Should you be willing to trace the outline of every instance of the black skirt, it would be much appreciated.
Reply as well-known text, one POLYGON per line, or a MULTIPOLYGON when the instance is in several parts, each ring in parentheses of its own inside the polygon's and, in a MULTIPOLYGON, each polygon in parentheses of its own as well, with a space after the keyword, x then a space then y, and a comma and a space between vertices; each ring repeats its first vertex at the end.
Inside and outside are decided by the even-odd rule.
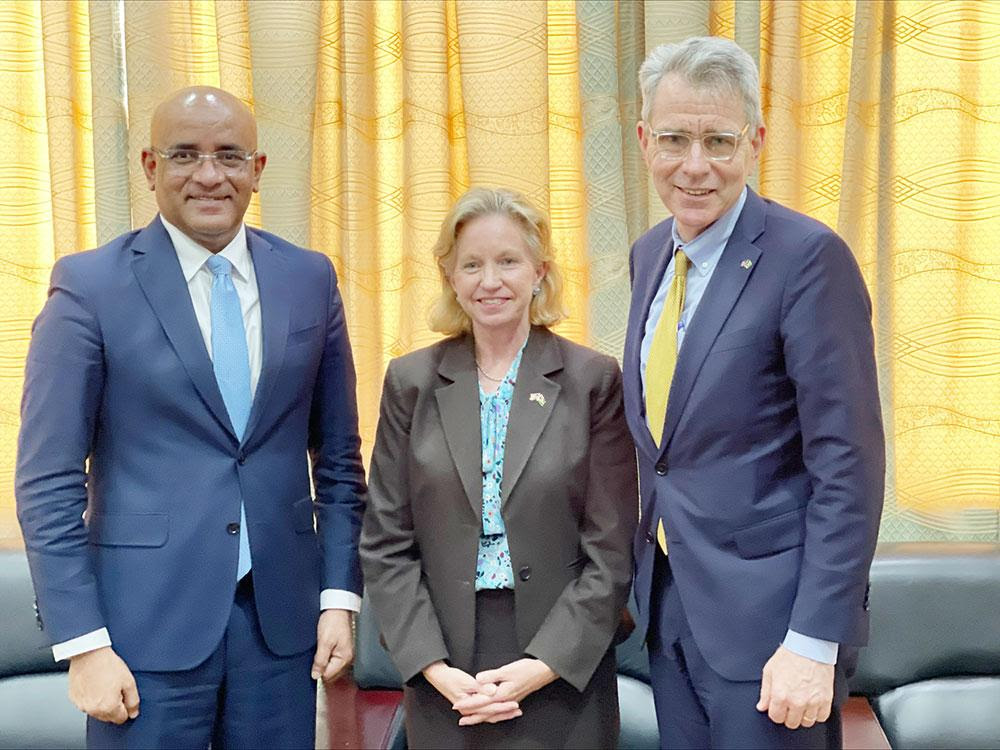
MULTIPOLYGON (((411 750, 428 749, 555 748, 613 748, 617 746, 619 730, 619 712, 614 651, 608 650, 582 694, 564 680, 558 679, 520 701, 523 716, 496 724, 482 724, 469 727, 458 727, 460 714, 452 709, 450 703, 419 674, 404 687, 404 700, 407 743, 411 750)), ((513 590, 481 591, 476 595, 475 672, 498 667, 524 657, 517 645, 513 590)))

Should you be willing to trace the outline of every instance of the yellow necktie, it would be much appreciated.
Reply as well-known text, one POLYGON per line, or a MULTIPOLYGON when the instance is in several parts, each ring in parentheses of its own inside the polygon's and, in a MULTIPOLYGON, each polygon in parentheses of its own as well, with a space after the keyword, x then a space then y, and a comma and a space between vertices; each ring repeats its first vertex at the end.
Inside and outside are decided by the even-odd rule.
MULTIPOLYGON (((659 447, 665 419, 670 388, 677 359, 677 330, 684 304, 688 260, 684 252, 678 248, 675 254, 675 271, 660 318, 655 329, 646 365, 646 405, 647 421, 655 444, 659 447)), ((661 517, 657 525, 657 540, 663 552, 667 555, 667 544, 661 517)))

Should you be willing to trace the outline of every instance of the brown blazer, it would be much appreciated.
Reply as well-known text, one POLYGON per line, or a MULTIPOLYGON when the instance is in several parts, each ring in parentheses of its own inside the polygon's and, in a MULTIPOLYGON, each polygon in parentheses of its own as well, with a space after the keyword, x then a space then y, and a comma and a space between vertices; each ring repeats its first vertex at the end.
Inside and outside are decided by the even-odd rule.
MULTIPOLYGON (((632 571, 631 541, 638 520, 636 458, 623 410, 621 373, 614 359, 573 343, 540 327, 533 327, 520 365, 508 425, 502 486, 502 508, 516 581, 515 602, 518 643, 525 653, 540 659, 578 690, 583 690, 612 641, 628 594, 632 571)), ((481 441, 477 376, 472 335, 450 338, 392 361, 386 374, 370 475, 370 495, 360 545, 365 582, 389 652, 405 681, 439 658, 467 671, 472 669, 474 643, 475 577, 482 502, 481 441)))

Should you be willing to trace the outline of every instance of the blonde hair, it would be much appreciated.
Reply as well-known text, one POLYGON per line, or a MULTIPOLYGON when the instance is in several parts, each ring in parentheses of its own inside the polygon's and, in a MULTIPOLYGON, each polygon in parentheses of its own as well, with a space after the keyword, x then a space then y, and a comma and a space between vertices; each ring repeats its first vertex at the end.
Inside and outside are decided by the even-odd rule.
POLYGON ((442 289, 430 312, 429 323, 432 330, 449 335, 454 335, 472 330, 472 322, 459 303, 449 280, 455 265, 455 249, 458 237, 463 227, 472 220, 483 216, 496 215, 507 217, 520 227, 535 265, 547 264, 547 271, 539 283, 539 293, 532 298, 529 309, 530 324, 549 326, 565 317, 562 302, 562 279, 555 262, 551 242, 551 232, 548 218, 522 195, 506 188, 473 187, 458 199, 443 222, 438 239, 433 248, 433 252, 441 278, 442 289))

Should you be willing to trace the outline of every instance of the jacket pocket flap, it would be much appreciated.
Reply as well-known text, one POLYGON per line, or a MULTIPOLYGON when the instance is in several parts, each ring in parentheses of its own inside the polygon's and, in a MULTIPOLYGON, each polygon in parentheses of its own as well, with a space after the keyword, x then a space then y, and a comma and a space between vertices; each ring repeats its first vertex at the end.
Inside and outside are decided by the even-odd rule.
POLYGON ((756 344, 756 336, 757 330, 754 326, 741 329, 725 333, 718 336, 710 349, 710 353, 714 353, 741 348, 756 344))
POLYGON ((303 532, 314 531, 314 523, 313 502, 311 496, 307 496, 293 503, 292 517, 294 528, 296 532, 303 532))
POLYGON ((313 321, 305 324, 297 323, 293 325, 291 323, 287 340, 288 345, 309 341, 317 337, 320 331, 319 325, 319 321, 313 321))
POLYGON ((88 538, 91 543, 103 546, 162 547, 168 539, 169 515, 164 513, 88 513, 88 538))
POLYGON ((742 558, 753 558, 776 553, 803 544, 805 535, 805 518, 806 510, 803 506, 745 527, 734 532, 734 539, 738 550, 742 558))
POLYGON ((319 318, 308 318, 304 320, 296 320, 294 319, 289 322, 289 335, 299 333, 313 329, 320 324, 319 318))

